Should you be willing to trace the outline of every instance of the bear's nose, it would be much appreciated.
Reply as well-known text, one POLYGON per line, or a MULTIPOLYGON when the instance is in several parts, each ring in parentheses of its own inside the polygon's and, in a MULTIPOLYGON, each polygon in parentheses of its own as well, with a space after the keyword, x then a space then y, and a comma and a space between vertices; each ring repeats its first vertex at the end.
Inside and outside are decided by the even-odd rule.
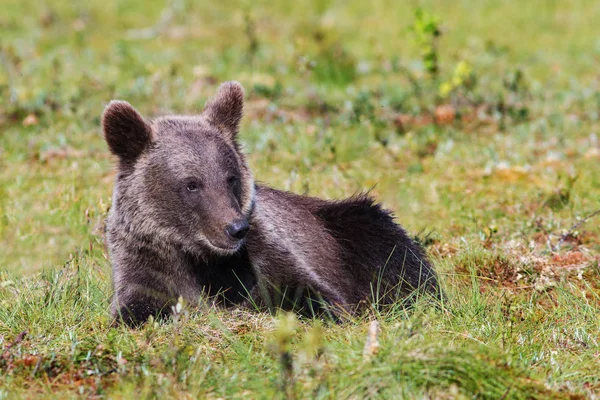
POLYGON ((231 238, 239 240, 243 239, 246 235, 249 229, 249 222, 245 219, 235 221, 226 227, 226 232, 231 238))

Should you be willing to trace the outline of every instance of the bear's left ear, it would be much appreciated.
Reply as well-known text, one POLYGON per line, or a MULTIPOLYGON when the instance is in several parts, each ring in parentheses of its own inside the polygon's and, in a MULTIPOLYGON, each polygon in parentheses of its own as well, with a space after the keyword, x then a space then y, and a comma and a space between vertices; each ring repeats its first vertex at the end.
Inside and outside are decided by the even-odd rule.
POLYGON ((227 132, 234 138, 237 134, 239 130, 239 125, 243 115, 244 95, 244 90, 240 83, 235 81, 230 81, 221 84, 216 94, 212 99, 208 101, 204 109, 203 113, 211 123, 227 132))

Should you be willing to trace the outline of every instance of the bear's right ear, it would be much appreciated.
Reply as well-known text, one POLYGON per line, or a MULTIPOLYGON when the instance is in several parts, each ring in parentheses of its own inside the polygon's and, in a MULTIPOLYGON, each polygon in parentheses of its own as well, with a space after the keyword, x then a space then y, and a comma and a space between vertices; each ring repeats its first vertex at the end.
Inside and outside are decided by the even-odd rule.
POLYGON ((203 112, 211 123, 223 129, 231 138, 235 138, 238 132, 243 113, 244 99, 244 90, 240 83, 235 81, 229 81, 220 85, 215 96, 207 102, 203 112))
POLYGON ((118 156, 121 161, 132 162, 137 158, 152 141, 152 129, 145 121, 141 115, 127 102, 116 100, 112 100, 106 107, 103 113, 102 120, 102 126, 105 139, 112 153, 118 156))

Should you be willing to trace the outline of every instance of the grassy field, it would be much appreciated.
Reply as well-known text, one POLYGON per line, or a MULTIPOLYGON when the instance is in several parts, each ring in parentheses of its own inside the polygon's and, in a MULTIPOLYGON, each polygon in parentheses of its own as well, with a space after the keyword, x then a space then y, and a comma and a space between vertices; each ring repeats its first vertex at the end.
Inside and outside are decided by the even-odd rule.
POLYGON ((117 1, 58 2, 0 0, 0 199, 0 398, 316 398, 597 398, 600 394, 600 215, 592 214, 600 208, 600 2, 591 0, 545 1, 333 1, 117 1), (111 273, 103 243, 103 221, 110 206, 114 163, 100 134, 99 119, 105 103, 114 98, 127 100, 147 116, 197 112, 222 80, 238 79, 247 89, 246 114, 240 136, 256 178, 275 187, 334 199, 369 188, 413 235, 419 234, 440 274, 449 302, 441 309, 419 308, 372 315, 344 325, 239 310, 227 311, 184 307, 174 323, 149 323, 138 331, 110 327, 111 273), (379 334, 368 333, 374 321, 379 321, 379 334))

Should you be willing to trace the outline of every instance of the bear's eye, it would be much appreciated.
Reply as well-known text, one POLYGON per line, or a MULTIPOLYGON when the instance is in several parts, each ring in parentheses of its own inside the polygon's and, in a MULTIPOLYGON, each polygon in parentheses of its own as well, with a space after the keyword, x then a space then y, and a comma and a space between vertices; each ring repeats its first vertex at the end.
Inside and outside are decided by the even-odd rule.
POLYGON ((233 186, 237 185, 239 180, 237 176, 231 176, 227 178, 227 181, 228 185, 233 187, 233 186))
POLYGON ((187 191, 191 192, 195 192, 199 190, 201 185, 196 182, 189 182, 186 187, 187 191))

